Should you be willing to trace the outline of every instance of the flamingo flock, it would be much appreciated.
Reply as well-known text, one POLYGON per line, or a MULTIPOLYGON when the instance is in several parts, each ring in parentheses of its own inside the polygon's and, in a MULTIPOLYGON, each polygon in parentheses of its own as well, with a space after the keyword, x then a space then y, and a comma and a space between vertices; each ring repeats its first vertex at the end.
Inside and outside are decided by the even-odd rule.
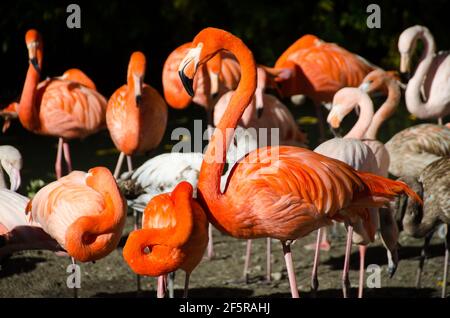
POLYGON ((292 254, 292 243, 317 231, 311 281, 314 294, 319 288, 319 254, 334 247, 326 234, 330 225, 343 224, 347 231, 344 261, 342 265, 342 295, 349 298, 349 269, 352 244, 359 244, 360 268, 358 297, 363 298, 366 248, 378 237, 386 248, 389 276, 394 275, 399 265, 399 232, 425 239, 417 276, 419 287, 427 247, 433 234, 442 223, 447 227, 442 297, 446 297, 450 239, 450 183, 450 129, 442 124, 442 118, 450 114, 450 58, 448 52, 438 52, 431 32, 425 26, 414 26, 401 33, 398 42, 401 72, 409 71, 417 41, 423 41, 425 50, 409 83, 403 84, 394 71, 386 71, 338 45, 308 34, 301 37, 279 56, 273 67, 257 64, 253 53, 241 39, 225 30, 209 27, 202 30, 191 41, 173 49, 164 63, 162 78, 163 94, 144 82, 148 62, 143 51, 131 52, 125 84, 119 87, 108 100, 99 93, 93 81, 79 69, 71 68, 62 75, 41 80, 43 60, 43 36, 32 28, 25 36, 29 64, 20 98, 0 111, 4 134, 14 119, 32 133, 58 138, 54 181, 44 186, 31 198, 18 193, 21 183, 22 155, 11 145, 0 145, 0 259, 19 251, 40 249, 71 257, 73 262, 92 262, 108 257, 118 246, 124 235, 123 260, 137 276, 137 290, 141 289, 139 275, 157 277, 157 297, 173 296, 173 276, 178 269, 185 272, 184 298, 188 296, 190 277, 199 263, 214 260, 212 227, 233 238, 247 240, 244 277, 247 283, 252 240, 265 238, 267 243, 267 280, 271 279, 272 239, 280 242, 292 298, 300 297, 292 254), (157 149, 166 133, 170 107, 180 109, 195 103, 205 108, 208 142, 205 152, 158 154, 134 170, 131 157, 157 149), (73 169, 69 146, 69 140, 82 139, 106 129, 120 154, 115 167, 95 166, 86 172, 73 169), (282 99, 288 97, 295 103, 300 95, 312 99, 316 107, 320 145, 311 151, 308 138, 282 99), (406 128, 384 143, 377 139, 378 133, 399 106, 403 89, 407 110, 419 119, 439 119, 438 124, 425 123, 406 128), (358 117, 351 130, 342 137, 337 132, 346 116, 354 111, 358 117), (124 234, 128 209, 135 213, 134 229, 124 234), (372 100, 374 92, 386 97, 377 110, 372 100), (326 141, 326 121, 336 137, 326 141), (262 130, 268 132, 269 143, 260 139, 262 130), (325 122, 323 115, 325 103, 330 109, 325 122), (129 169, 121 174, 124 158, 129 169), (270 87, 276 95, 268 94, 270 87))

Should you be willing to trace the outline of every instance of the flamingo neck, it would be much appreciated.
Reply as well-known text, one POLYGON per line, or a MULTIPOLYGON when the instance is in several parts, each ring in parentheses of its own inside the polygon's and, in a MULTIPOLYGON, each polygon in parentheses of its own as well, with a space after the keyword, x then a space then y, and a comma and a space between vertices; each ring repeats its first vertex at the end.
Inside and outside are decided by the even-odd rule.
POLYGON ((416 35, 424 42, 424 50, 421 59, 413 76, 408 83, 405 94, 406 105, 409 111, 420 118, 424 118, 432 116, 430 107, 423 99, 421 95, 423 83, 433 61, 435 53, 435 45, 434 38, 428 30, 424 30, 423 33, 416 35))
POLYGON ((241 79, 238 86, 229 103, 210 141, 205 154, 199 177, 199 191, 205 201, 213 200, 221 197, 220 185, 221 177, 226 159, 226 154, 239 120, 252 99, 256 88, 256 66, 251 52, 239 38, 226 37, 222 41, 222 49, 229 51, 235 55, 241 67, 241 79))
MULTIPOLYGON (((18 115, 19 119, 21 123, 26 129, 31 130, 35 130, 39 128, 39 124, 38 111, 36 108, 36 103, 37 87, 39 83, 40 78, 40 74, 36 70, 30 62, 29 65, 26 77, 19 104, 18 115)), ((39 67, 41 68, 42 63, 43 62, 39 61, 39 67)))
POLYGON ((356 123, 353 127, 343 138, 348 138, 363 139, 366 132, 372 120, 373 116, 373 105, 370 99, 367 94, 361 94, 359 98, 357 103, 355 103, 355 106, 358 105, 360 106, 360 114, 358 119, 356 123))
POLYGON ((386 119, 390 118, 395 111, 399 103, 401 96, 400 88, 398 84, 397 84, 395 80, 389 80, 387 84, 388 92, 388 96, 387 98, 374 115, 370 125, 365 135, 365 138, 370 139, 377 139, 377 134, 380 127, 386 119))

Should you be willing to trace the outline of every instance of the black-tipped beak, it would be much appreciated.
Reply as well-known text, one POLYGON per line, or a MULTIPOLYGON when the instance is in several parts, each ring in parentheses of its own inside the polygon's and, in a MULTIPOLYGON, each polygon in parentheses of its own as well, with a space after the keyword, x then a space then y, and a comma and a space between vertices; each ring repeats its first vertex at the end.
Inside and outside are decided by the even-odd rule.
POLYGON ((190 96, 192 97, 194 96, 193 83, 193 79, 188 78, 184 73, 184 69, 178 72, 181 80, 185 89, 190 96))
POLYGON ((402 83, 408 83, 411 77, 411 76, 410 72, 404 72, 400 73, 400 79, 402 83))
POLYGON ((136 95, 135 100, 136 100, 136 104, 137 106, 141 106, 143 101, 142 96, 143 95, 136 95))
POLYGON ((40 73, 40 69, 37 58, 32 58, 30 61, 30 62, 38 73, 40 73))
POLYGON ((263 111, 264 108, 262 107, 257 107, 257 117, 258 119, 262 117, 263 111))

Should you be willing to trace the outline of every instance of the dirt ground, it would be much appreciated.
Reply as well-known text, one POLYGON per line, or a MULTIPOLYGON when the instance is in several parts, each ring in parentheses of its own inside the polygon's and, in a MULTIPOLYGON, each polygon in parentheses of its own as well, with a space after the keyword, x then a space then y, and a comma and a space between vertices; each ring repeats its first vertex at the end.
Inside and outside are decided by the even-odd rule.
MULTIPOLYGON (((269 284, 265 280, 265 240, 254 240, 249 283, 245 284, 241 281, 244 259, 245 241, 232 238, 214 231, 216 257, 212 260, 203 260, 191 276, 190 289, 190 297, 290 297, 289 287, 280 244, 274 240, 272 244, 273 279, 269 284)), ((401 261, 397 272, 392 279, 388 278, 386 271, 386 258, 384 248, 377 242, 368 248, 366 264, 377 264, 382 267, 381 288, 365 288, 365 296, 369 298, 390 297, 439 297, 442 284, 443 262, 443 241, 436 235, 431 244, 429 256, 426 262, 422 282, 422 288, 418 289, 414 287, 421 241, 402 236, 400 242, 402 246, 400 253, 401 261)), ((73 291, 65 286, 69 274, 65 272, 71 260, 46 251, 28 251, 18 253, 2 262, 0 273, 0 297, 72 297, 73 291)), ((135 277, 122 258, 122 247, 132 226, 132 217, 128 216, 127 229, 119 247, 107 257, 95 263, 81 264, 81 287, 78 292, 79 297, 156 297, 156 278, 142 277, 143 293, 136 294, 135 277)), ((319 269, 319 279, 320 285, 317 297, 342 297, 340 279, 344 256, 344 228, 338 230, 339 236, 333 239, 331 252, 321 253, 321 265, 319 269)), ((314 252, 306 250, 303 246, 314 241, 315 235, 313 233, 307 237, 296 242, 292 248, 300 297, 311 297, 309 284, 314 252)), ((359 261, 358 249, 354 246, 352 252, 350 277, 352 285, 352 296, 356 297, 357 290, 359 261)), ((177 272, 175 280, 176 296, 181 296, 185 273, 177 272)))

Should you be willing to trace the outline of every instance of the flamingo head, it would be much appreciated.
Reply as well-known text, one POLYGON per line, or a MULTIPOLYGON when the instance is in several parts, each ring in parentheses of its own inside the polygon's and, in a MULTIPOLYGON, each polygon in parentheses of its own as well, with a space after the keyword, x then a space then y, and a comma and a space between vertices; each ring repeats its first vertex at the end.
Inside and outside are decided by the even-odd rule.
POLYGON ((405 73, 409 73, 411 70, 411 57, 416 47, 418 37, 423 37, 424 33, 429 32, 427 28, 423 26, 417 25, 408 28, 403 31, 399 38, 398 45, 398 49, 400 53, 401 57, 400 62, 400 72, 405 73))
POLYGON ((131 55, 128 67, 128 75, 127 73, 128 80, 128 84, 134 88, 134 94, 136 105, 140 106, 142 103, 142 91, 144 76, 145 78, 146 60, 145 56, 142 52, 136 51, 131 55))
POLYGON ((178 71, 181 79, 186 90, 190 96, 194 96, 193 81, 195 75, 199 67, 215 56, 219 51, 223 50, 223 43, 226 43, 229 38, 233 37, 231 34, 223 30, 212 28, 205 28, 197 34, 192 43, 193 47, 189 50, 184 59, 180 63, 178 71))
POLYGON ((368 74, 366 76, 359 87, 359 89, 366 93, 370 93, 375 91, 380 90, 385 86, 386 82, 389 78, 388 74, 384 71, 380 69, 376 69, 368 74))
POLYGON ((8 175, 10 179, 10 190, 15 191, 19 188, 21 182, 21 178, 20 171, 22 167, 22 157, 20 153, 17 149, 13 147, 8 145, 3 145, 5 146, 0 146, 0 163, 1 165, 8 175))
POLYGON ((343 119, 348 114, 358 105, 362 94, 365 94, 357 88, 351 87, 346 87, 339 90, 334 96, 332 104, 330 113, 328 114, 327 121, 333 129, 339 128, 339 127, 343 119))
POLYGON ((42 57, 42 53, 43 47, 42 38, 40 34, 37 30, 33 29, 29 29, 31 30, 28 30, 25 36, 25 41, 27 46, 29 59, 30 62, 38 73, 40 73, 41 69, 42 57))

